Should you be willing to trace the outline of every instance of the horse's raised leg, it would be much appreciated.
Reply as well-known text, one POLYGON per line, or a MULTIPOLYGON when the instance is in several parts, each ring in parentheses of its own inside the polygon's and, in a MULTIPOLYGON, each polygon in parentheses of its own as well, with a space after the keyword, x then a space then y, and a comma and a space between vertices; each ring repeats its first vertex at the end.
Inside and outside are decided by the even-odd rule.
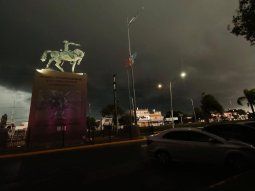
POLYGON ((80 65, 81 61, 82 61, 82 57, 78 60, 77 64, 80 65))
POLYGON ((72 65, 72 71, 74 74, 75 65, 76 67, 76 62, 73 62, 72 65))
POLYGON ((52 57, 48 62, 46 66, 46 68, 49 68, 50 65, 54 60, 52 57))
POLYGON ((57 61, 55 65, 60 71, 64 72, 63 68, 60 66, 61 62, 62 61, 57 61))

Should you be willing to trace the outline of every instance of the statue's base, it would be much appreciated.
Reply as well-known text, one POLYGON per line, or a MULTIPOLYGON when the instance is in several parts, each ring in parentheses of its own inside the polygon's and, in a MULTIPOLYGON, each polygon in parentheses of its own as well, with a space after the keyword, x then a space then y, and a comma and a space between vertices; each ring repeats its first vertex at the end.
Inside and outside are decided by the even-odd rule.
POLYGON ((86 120, 87 82, 87 78, 85 74, 79 73, 58 72, 50 69, 43 69, 41 70, 36 70, 33 87, 30 111, 28 129, 27 142, 30 147, 53 147, 78 144, 83 142, 82 138, 86 131, 86 120))

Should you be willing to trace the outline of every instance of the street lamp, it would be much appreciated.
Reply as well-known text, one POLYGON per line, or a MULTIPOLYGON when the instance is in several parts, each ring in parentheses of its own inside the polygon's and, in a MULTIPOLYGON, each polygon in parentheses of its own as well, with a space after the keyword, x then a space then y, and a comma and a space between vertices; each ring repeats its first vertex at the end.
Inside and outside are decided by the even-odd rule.
MULTIPOLYGON (((172 126, 173 129, 175 125, 174 121, 173 110, 173 101, 172 96, 173 98, 172 93, 172 83, 170 80, 169 84, 170 90, 170 94, 171 108, 171 116, 172 120, 171 118, 172 126)), ((183 80, 185 78, 187 74, 185 73, 187 72, 182 71, 180 74, 180 76, 183 80)))
POLYGON ((184 71, 180 73, 180 76, 183 80, 185 78, 187 74, 186 75, 186 71, 185 73, 184 71))
MULTIPOLYGON (((134 71, 133 66, 135 58, 132 55, 131 47, 130 34, 130 27, 133 22, 137 19, 140 14, 140 11, 144 9, 144 7, 143 7, 139 10, 138 10, 137 14, 129 20, 127 17, 127 25, 128 41, 129 58, 129 59, 131 74, 131 80, 133 97, 134 98, 130 99, 131 96, 129 94, 129 101, 132 100, 133 102, 134 121, 135 125, 137 125, 137 121, 136 108, 136 99, 135 88, 134 75, 134 71)), ((128 75, 129 77, 129 74, 128 75)))
POLYGON ((162 89, 163 86, 160 82, 157 86, 158 89, 162 89))
MULTIPOLYGON (((172 81, 170 81, 169 84, 170 102, 171 111, 171 119, 172 127, 173 129, 175 125, 174 121, 173 110, 173 101, 172 86, 172 81)), ((184 71, 180 73, 181 80, 182 79, 183 79, 187 76, 186 71, 185 73, 184 71)), ((162 84, 160 83, 156 86, 160 89, 162 88, 162 84)))

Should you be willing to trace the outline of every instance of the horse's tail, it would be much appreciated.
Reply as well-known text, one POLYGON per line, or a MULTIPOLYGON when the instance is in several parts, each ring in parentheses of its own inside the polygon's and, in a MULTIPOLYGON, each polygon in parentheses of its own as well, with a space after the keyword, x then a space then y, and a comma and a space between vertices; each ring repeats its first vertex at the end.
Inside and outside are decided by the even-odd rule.
POLYGON ((47 58, 47 54, 51 52, 50 50, 45 50, 47 51, 44 51, 41 57, 41 61, 44 62, 47 58))

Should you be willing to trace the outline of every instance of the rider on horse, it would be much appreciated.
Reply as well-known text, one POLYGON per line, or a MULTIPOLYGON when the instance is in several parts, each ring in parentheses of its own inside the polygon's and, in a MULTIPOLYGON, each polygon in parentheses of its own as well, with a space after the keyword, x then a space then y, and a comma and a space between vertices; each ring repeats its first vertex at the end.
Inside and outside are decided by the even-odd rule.
POLYGON ((66 40, 63 41, 64 45, 64 50, 67 54, 68 52, 68 55, 72 58, 74 58, 74 55, 72 54, 70 54, 69 45, 80 46, 80 44, 75 44, 77 43, 70 42, 66 40))
POLYGON ((75 44, 77 43, 70 42, 66 40, 63 41, 64 45, 64 51, 69 51, 69 45, 80 46, 80 44, 75 44))
POLYGON ((46 68, 49 68, 51 63, 55 61, 55 65, 60 71, 64 72, 64 69, 61 67, 65 61, 69 62, 72 66, 72 72, 74 72, 75 66, 80 64, 85 54, 82 50, 79 49, 69 50, 69 45, 80 46, 80 44, 78 44, 65 40, 63 41, 64 45, 64 51, 62 50, 58 51, 54 51, 48 50, 44 51, 42 56, 41 57, 41 61, 44 62, 46 61, 48 53, 50 56, 49 60, 46 66, 46 68))

